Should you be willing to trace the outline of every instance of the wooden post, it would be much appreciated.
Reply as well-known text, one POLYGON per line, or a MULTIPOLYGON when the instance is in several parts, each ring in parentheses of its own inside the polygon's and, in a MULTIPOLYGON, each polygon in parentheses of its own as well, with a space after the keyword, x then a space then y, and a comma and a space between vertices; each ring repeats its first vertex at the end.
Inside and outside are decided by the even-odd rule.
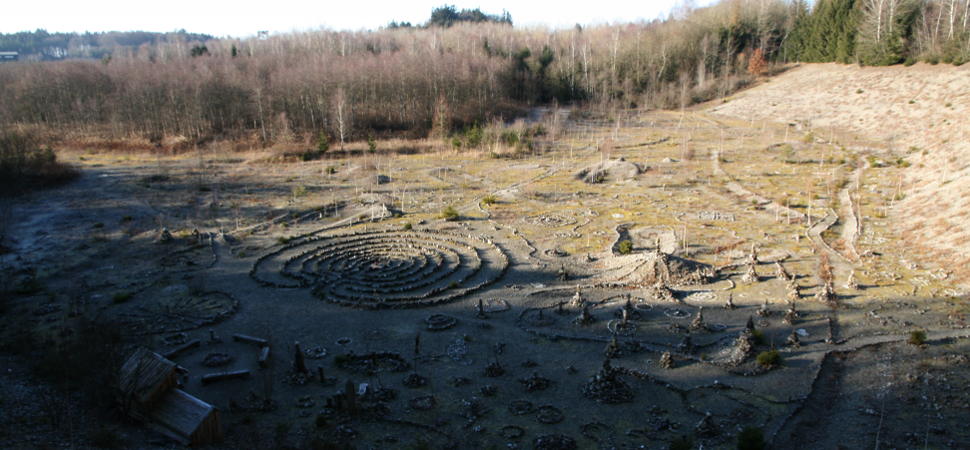
POLYGON ((305 364, 305 357, 298 340, 294 345, 294 359, 293 368, 296 372, 303 373, 307 373, 309 372, 305 364))
POLYGON ((264 368, 268 366, 268 359, 270 355, 270 346, 266 345, 261 348, 260 355, 258 361, 259 366, 264 368))

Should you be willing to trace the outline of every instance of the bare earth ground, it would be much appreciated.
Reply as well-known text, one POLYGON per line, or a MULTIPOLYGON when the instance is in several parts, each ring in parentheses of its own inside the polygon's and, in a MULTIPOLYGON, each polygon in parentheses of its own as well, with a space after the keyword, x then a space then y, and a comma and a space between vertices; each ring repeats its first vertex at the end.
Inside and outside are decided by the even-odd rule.
POLYGON ((858 148, 890 162, 903 158, 912 165, 896 181, 899 201, 892 204, 888 214, 895 222, 893 230, 914 245, 913 258, 953 270, 962 283, 970 282, 970 161, 970 67, 960 66, 919 64, 909 67, 862 67, 831 64, 812 64, 795 68, 753 89, 747 90, 714 109, 717 114, 737 118, 779 121, 795 124, 800 135, 811 132, 823 139, 833 133, 840 134, 840 144, 848 146, 857 145, 854 138, 861 137, 876 142, 858 148))
MULTIPOLYGON (((731 101, 712 114, 701 111, 626 114, 619 122, 575 118, 544 152, 510 161, 477 154, 373 155, 294 164, 268 164, 264 155, 240 155, 211 150, 176 158, 77 153, 62 156, 82 166, 84 177, 69 186, 37 194, 14 206, 12 253, 2 256, 10 286, 30 286, 7 300, 2 339, 31 332, 52 345, 70 339, 81 319, 117 328, 127 342, 167 353, 186 340, 200 339, 201 346, 172 358, 189 371, 184 389, 221 409, 228 448, 314 447, 325 441, 356 448, 544 448, 550 434, 567 436, 580 448, 664 448, 683 434, 705 448, 731 448, 741 427, 761 427, 774 448, 968 447, 967 298, 948 270, 913 263, 913 247, 892 228, 899 178, 917 169, 869 162, 900 150, 880 139, 828 131, 809 137, 786 124, 720 115, 731 101), (674 263, 682 258, 722 269, 698 283, 670 282, 671 298, 644 280, 657 243, 674 263), (610 135, 617 144, 609 157, 640 165, 644 173, 587 185, 576 174, 603 159, 597 144, 610 135), (349 382, 368 385, 371 414, 352 414, 326 402, 349 382), (816 301, 819 259, 825 253, 834 266, 836 306, 816 301), (736 340, 751 317, 759 335, 753 354, 731 362, 736 340), (269 368, 257 366, 258 348, 229 339, 235 333, 267 338, 273 347, 269 368), (776 274, 776 261, 793 277, 799 291, 794 324, 784 322, 788 284, 776 274), (249 369, 249 378, 201 384, 204 373, 249 369), (762 369, 753 356, 774 346, 784 359, 780 368, 762 369), (294 342, 304 349, 310 376, 294 372, 294 342), (744 281, 751 246, 757 246, 756 280, 744 281), (460 221, 446 223, 437 216, 449 204, 461 213, 460 221), (216 352, 232 357, 226 365, 208 367, 203 360, 216 352), (905 343, 913 330, 926 330, 926 346, 905 343), (578 290, 593 321, 578 324, 583 308, 572 301, 578 290), (602 395, 603 379, 614 380, 614 397, 602 395), (803 330, 798 348, 785 343, 794 330, 803 330), (632 255, 616 252, 622 239, 632 241, 632 255), (658 363, 664 351, 672 354, 672 369, 658 363), (602 367, 609 350, 613 372, 602 367)), ((0 447, 23 447, 19 429, 36 441, 83 447, 93 442, 90 430, 51 426, 50 413, 29 406, 30 390, 47 389, 19 366, 0 375, 0 447)), ((128 447, 172 446, 144 428, 117 419, 109 425, 128 447)), ((756 89, 767 89, 805 71, 840 73, 841 67, 799 68, 756 89)))

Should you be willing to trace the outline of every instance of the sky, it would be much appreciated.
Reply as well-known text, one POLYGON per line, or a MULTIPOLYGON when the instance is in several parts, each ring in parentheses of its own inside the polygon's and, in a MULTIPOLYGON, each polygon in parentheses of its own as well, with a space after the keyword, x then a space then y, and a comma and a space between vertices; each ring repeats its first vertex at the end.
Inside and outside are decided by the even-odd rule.
POLYGON ((236 0, 231 2, 198 0, 165 0, 158 2, 123 0, 36 0, 7 2, 1 9, 0 32, 7 33, 44 29, 50 32, 145 31, 167 32, 181 29, 218 36, 248 37, 263 29, 272 33, 321 29, 348 30, 374 29, 393 21, 406 21, 416 24, 425 22, 433 8, 446 4, 453 4, 459 9, 481 8, 485 13, 496 14, 508 9, 516 26, 543 25, 558 27, 614 22, 630 22, 666 17, 673 7, 687 3, 697 6, 709 5, 714 0, 644 0, 636 1, 604 0, 582 1, 559 0, 554 2, 481 0, 476 2, 437 0, 427 1, 313 0, 236 0))

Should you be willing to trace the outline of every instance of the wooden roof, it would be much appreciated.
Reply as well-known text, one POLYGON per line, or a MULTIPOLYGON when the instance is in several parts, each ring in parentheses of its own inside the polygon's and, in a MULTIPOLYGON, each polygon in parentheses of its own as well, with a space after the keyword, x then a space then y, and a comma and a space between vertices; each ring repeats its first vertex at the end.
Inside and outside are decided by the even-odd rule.
POLYGON ((144 406, 148 406, 161 398, 163 394, 176 385, 176 364, 155 353, 144 348, 140 348, 122 365, 119 383, 119 387, 126 399, 144 406))
POLYGON ((149 413, 149 417, 155 424, 165 428, 167 434, 186 445, 207 443, 216 441, 221 438, 221 428, 216 408, 209 404, 179 389, 173 389, 162 398, 149 413))

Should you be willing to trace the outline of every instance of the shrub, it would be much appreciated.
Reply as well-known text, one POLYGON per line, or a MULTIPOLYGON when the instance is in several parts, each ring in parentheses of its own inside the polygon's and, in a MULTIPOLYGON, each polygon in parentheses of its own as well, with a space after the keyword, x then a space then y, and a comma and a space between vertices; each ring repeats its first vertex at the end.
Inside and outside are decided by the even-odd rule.
POLYGON ((323 153, 328 152, 330 145, 330 139, 325 131, 320 131, 317 142, 317 148, 318 152, 323 153))
POLYGON ((766 341, 763 330, 754 329, 752 333, 753 341, 755 345, 763 345, 767 342, 766 341))
POLYGON ((317 160, 322 156, 323 152, 318 150, 307 150, 299 155, 302 161, 307 162, 317 160))
POLYGON ((369 136, 367 140, 368 149, 370 153, 376 152, 377 148, 377 143, 373 136, 369 136))
POLYGON ((915 330, 910 332, 909 337, 907 342, 912 345, 921 346, 925 344, 927 337, 925 330, 915 330))
POLYGON ((468 148, 478 148, 482 143, 484 135, 483 131, 481 127, 477 125, 470 128, 464 133, 468 148))
POLYGON ((405 231, 409 231, 413 229, 413 225, 409 222, 408 222, 404 224, 402 228, 405 231))
POLYGON ((49 147, 41 147, 36 137, 32 134, 13 131, 0 132, 0 196, 15 195, 32 188, 48 187, 69 181, 79 175, 75 169, 65 164, 58 162, 54 151, 49 147))
POLYGON ((497 197, 493 195, 487 195, 482 199, 482 203, 485 205, 492 205, 497 203, 498 201, 497 197))
POLYGON ((113 303, 122 303, 127 301, 131 299, 135 295, 131 292, 116 292, 112 297, 113 303))
POLYGON ((759 428, 758 427, 745 427, 738 435, 737 444, 737 450, 763 450, 766 448, 766 444, 764 440, 763 431, 759 428))
POLYGON ((455 208, 451 206, 447 206, 441 213, 440 217, 447 221, 457 221, 460 217, 458 212, 455 208))
POLYGON ((623 255, 630 254, 633 249, 633 243, 629 240, 623 240, 618 243, 618 252, 623 255))
POLYGON ((776 350, 771 350, 769 351, 765 351, 758 354, 756 359, 758 364, 762 366, 767 368, 771 368, 779 366, 782 362, 782 358, 780 353, 776 350))

